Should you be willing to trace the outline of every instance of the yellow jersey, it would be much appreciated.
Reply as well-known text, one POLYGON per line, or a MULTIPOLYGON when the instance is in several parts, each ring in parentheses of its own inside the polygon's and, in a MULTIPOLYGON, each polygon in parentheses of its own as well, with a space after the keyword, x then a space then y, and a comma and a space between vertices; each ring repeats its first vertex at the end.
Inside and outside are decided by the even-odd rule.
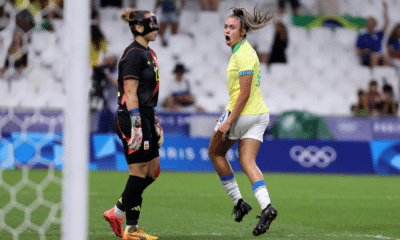
POLYGON ((248 42, 246 38, 243 41, 235 46, 233 50, 227 70, 229 98, 229 104, 226 108, 231 112, 233 110, 240 92, 240 88, 239 77, 244 75, 253 74, 251 86, 250 96, 245 106, 240 115, 256 115, 265 113, 269 112, 263 100, 260 89, 260 82, 261 78, 260 71, 260 63, 257 55, 255 51, 248 42))

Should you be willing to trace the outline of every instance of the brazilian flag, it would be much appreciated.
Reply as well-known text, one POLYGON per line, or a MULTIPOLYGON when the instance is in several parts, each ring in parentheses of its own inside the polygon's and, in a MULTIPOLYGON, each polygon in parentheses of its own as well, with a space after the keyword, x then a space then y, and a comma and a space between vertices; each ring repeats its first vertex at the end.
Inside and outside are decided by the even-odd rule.
POLYGON ((304 27, 304 28, 308 29, 325 26, 326 27, 333 27, 331 28, 342 27, 349 28, 357 30, 361 30, 364 26, 366 18, 348 16, 332 15, 313 16, 311 15, 299 15, 297 16, 293 16, 293 25, 298 26, 304 27))

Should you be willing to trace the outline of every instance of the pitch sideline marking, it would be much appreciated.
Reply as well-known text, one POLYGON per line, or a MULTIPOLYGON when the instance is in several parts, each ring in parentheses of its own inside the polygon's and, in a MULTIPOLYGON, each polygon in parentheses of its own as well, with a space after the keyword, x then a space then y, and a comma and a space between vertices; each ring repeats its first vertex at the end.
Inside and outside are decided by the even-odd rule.
MULTIPOLYGON (((269 233, 271 234, 266 233, 269 235, 281 236, 286 237, 301 237, 312 236, 316 237, 320 236, 335 237, 345 237, 366 238, 384 239, 391 240, 400 240, 400 238, 388 237, 380 235, 372 235, 364 234, 366 235, 356 234, 294 234, 282 235, 275 233, 269 233)), ((233 234, 226 234, 218 232, 205 233, 201 233, 196 232, 192 233, 187 233, 187 235, 196 236, 230 236, 233 234)), ((93 232, 93 231, 88 234, 91 235, 102 235, 107 234, 114 235, 114 233, 110 231, 99 231, 93 232)), ((156 235, 170 234, 172 233, 160 232, 150 232, 147 234, 156 235)), ((249 236, 253 236, 251 235, 249 234, 249 236)))

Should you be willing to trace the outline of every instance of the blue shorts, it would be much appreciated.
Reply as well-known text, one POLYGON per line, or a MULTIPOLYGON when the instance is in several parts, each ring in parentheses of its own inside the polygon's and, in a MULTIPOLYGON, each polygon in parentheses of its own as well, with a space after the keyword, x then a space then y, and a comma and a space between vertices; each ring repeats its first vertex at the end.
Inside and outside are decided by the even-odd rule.
POLYGON ((177 12, 173 11, 173 12, 162 13, 161 18, 161 22, 168 23, 175 23, 179 21, 179 18, 177 12))

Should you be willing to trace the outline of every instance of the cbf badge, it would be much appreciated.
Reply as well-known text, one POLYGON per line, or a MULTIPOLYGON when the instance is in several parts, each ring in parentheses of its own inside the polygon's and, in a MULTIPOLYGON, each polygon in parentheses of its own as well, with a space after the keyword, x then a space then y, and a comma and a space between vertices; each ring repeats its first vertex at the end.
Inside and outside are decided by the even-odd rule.
POLYGON ((144 141, 144 150, 149 150, 149 141, 144 141))

